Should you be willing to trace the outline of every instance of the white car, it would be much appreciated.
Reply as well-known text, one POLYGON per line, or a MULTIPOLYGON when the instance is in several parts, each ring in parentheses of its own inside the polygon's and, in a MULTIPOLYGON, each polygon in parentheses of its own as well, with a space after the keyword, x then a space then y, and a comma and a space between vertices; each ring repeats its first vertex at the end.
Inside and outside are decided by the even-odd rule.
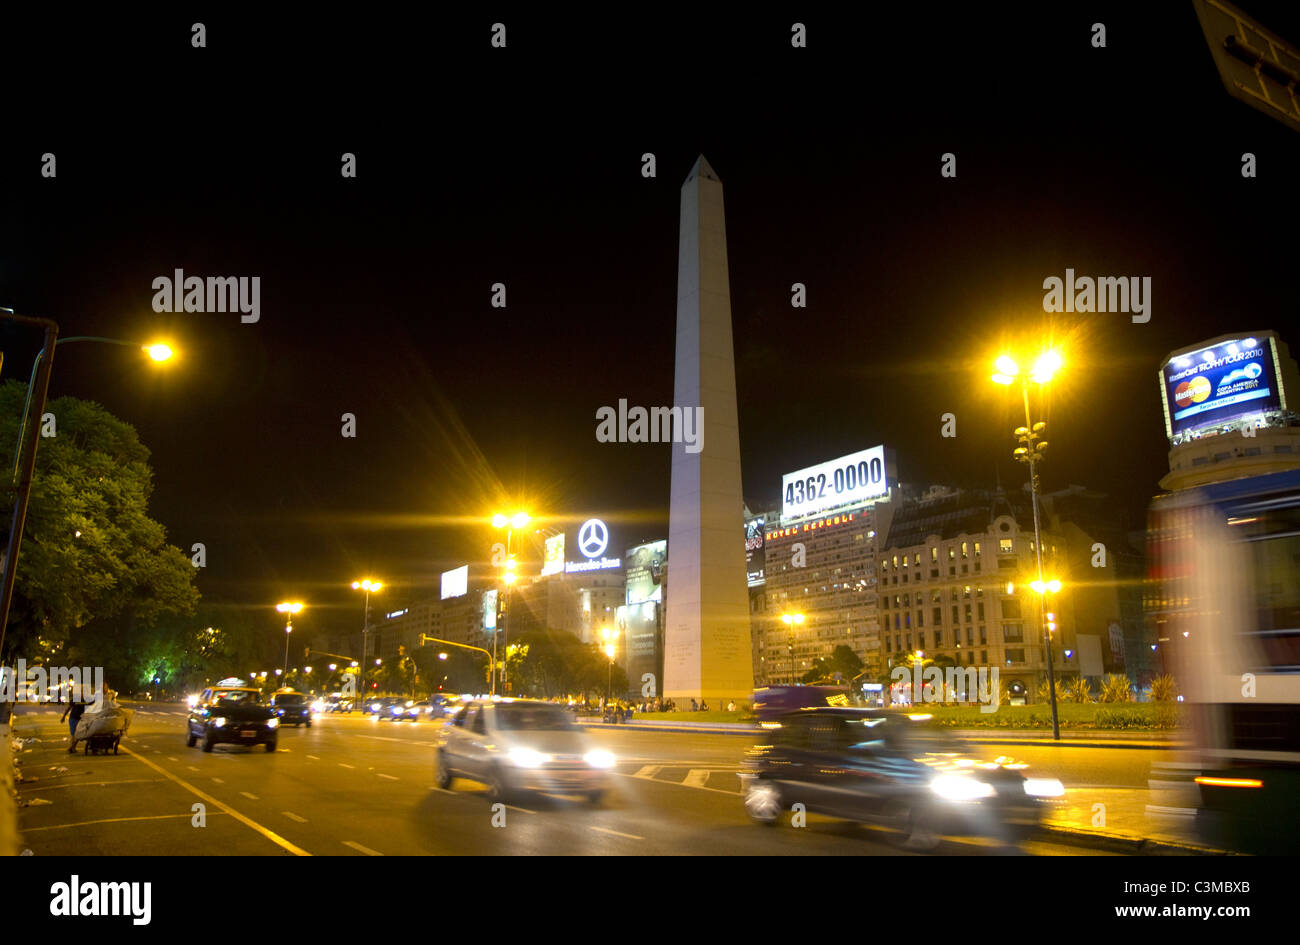
POLYGON ((484 783, 490 800, 499 801, 521 792, 580 795, 597 804, 608 787, 609 772, 617 761, 612 753, 594 747, 587 735, 574 721, 566 707, 541 701, 505 699, 472 701, 442 728, 436 750, 436 782, 439 787, 447 790, 457 775, 484 783))

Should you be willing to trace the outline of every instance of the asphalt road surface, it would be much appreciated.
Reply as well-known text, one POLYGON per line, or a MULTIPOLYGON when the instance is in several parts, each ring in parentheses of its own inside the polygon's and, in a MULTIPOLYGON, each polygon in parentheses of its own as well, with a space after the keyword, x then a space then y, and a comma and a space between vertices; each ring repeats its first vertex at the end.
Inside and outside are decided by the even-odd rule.
MULTIPOLYGON (((24 777, 20 789, 22 845, 36 855, 549 855, 564 854, 915 855, 891 845, 883 830, 809 814, 806 827, 763 827, 749 821, 740 798, 739 760, 748 740, 738 736, 655 733, 603 728, 591 731, 594 742, 619 756, 611 792, 599 806, 548 796, 507 806, 504 826, 497 826, 480 784, 458 779, 449 791, 436 788, 433 775, 436 723, 387 722, 326 714, 310 728, 280 730, 277 751, 223 744, 210 753, 185 746, 185 707, 181 705, 140 705, 119 755, 69 754, 59 709, 25 706, 15 715, 15 734, 28 740, 21 755, 24 777)), ((1139 752, 1052 748, 1081 777, 1144 785, 1147 774, 1139 752)), ((1048 841, 1030 841, 1017 851, 978 838, 948 838, 937 852, 955 855, 1024 853, 1097 855, 1099 851, 1048 841)))

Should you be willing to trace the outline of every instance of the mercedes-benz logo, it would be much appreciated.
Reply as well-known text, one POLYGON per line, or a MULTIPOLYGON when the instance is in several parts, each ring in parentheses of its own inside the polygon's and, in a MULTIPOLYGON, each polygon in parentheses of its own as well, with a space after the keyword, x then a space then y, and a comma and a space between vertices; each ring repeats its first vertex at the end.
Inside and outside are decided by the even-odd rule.
POLYGON ((593 519, 587 521, 581 526, 578 536, 578 548, 588 559, 596 559, 603 555, 608 543, 608 533, 606 525, 601 520, 593 519))

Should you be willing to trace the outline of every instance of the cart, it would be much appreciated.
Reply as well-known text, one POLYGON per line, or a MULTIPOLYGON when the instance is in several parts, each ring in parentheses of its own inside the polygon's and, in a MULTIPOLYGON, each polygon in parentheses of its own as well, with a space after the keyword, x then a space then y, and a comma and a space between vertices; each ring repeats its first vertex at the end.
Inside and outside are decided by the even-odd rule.
POLYGON ((116 708, 93 716, 87 714, 77 726, 78 741, 84 741, 83 753, 88 754, 97 754, 106 753, 111 750, 114 754, 118 754, 121 740, 128 728, 135 710, 116 708))

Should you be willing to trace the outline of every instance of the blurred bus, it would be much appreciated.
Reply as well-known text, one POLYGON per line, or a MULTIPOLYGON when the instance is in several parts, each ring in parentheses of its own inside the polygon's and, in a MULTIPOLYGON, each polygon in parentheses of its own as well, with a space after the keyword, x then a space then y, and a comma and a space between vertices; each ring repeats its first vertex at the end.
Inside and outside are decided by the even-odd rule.
POLYGON ((1214 484, 1158 497, 1151 505, 1148 530, 1149 608, 1155 619, 1157 646, 1164 670, 1174 675, 1189 711, 1191 747, 1188 763, 1199 789, 1198 835, 1215 846, 1255 853, 1295 853, 1300 816, 1300 471, 1290 471, 1214 484))

